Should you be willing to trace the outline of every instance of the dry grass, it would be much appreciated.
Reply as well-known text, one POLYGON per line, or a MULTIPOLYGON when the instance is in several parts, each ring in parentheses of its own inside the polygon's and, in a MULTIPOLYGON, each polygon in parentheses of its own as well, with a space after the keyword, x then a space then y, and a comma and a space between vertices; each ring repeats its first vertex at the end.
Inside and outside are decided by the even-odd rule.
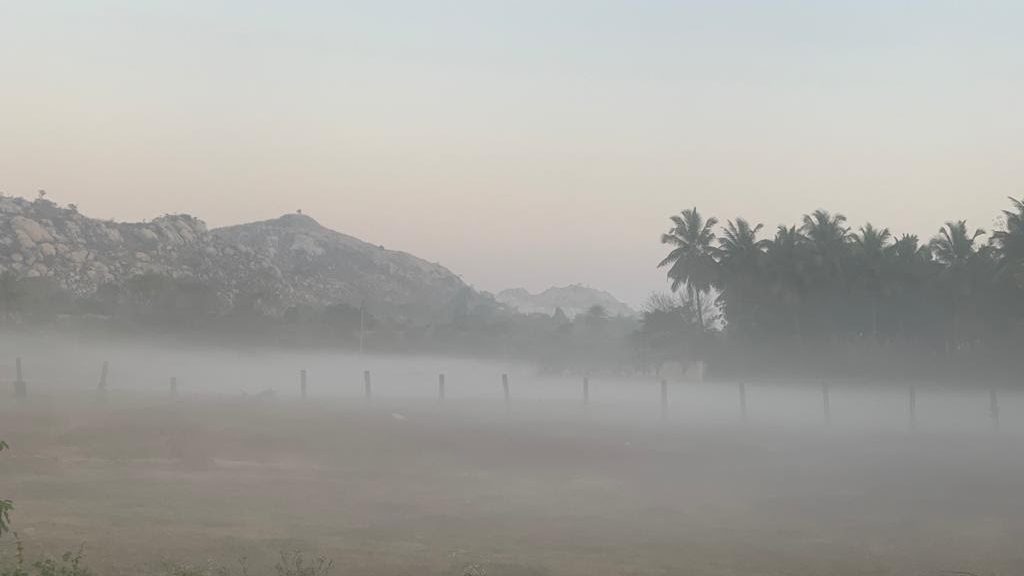
MULTIPOLYGON (((337 575, 485 575, 489 576, 731 574, 925 574, 964 569, 981 574, 1024 573, 1019 543, 1024 537, 1024 458, 1014 442, 987 437, 933 437, 896 435, 859 438, 815 431, 805 435, 766 430, 728 431, 688 428, 605 427, 576 418, 560 422, 521 415, 507 421, 500 412, 451 403, 442 411, 432 403, 377 405, 226 398, 174 402, 143 396, 115 397, 100 405, 90 397, 62 396, 0 406, 0 432, 14 448, 0 460, 0 488, 18 504, 14 522, 31 554, 87 546, 89 563, 104 575, 158 572, 166 563, 232 566, 244 556, 256 572, 271 569, 280 550, 300 549, 334 558, 337 575)), ((12 543, 5 538, 0 550, 10 555, 12 543)))

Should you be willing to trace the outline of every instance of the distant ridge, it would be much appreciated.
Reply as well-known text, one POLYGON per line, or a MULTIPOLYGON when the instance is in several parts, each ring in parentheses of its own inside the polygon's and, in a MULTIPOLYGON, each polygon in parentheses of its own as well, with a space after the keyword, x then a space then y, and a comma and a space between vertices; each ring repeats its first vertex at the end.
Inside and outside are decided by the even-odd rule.
POLYGON ((594 306, 602 306, 610 316, 635 316, 637 312, 608 292, 592 288, 579 284, 573 284, 567 286, 549 288, 537 294, 533 294, 522 288, 507 289, 500 292, 495 296, 498 301, 525 314, 539 313, 544 314, 553 314, 559 307, 568 317, 573 317, 588 310, 594 306))
POLYGON ((48 200, 0 197, 0 272, 18 279, 47 278, 74 297, 88 298, 103 290, 119 290, 130 279, 152 274, 201 283, 214 291, 222 309, 229 310, 240 297, 257 301, 262 313, 279 314, 293 306, 345 304, 358 307, 364 304, 376 314, 407 321, 432 322, 449 317, 453 302, 475 292, 450 270, 403 252, 388 250, 321 226, 313 217, 289 213, 278 218, 209 230, 203 221, 190 215, 165 215, 147 222, 128 223, 99 220, 82 215, 74 206, 61 207, 48 200))

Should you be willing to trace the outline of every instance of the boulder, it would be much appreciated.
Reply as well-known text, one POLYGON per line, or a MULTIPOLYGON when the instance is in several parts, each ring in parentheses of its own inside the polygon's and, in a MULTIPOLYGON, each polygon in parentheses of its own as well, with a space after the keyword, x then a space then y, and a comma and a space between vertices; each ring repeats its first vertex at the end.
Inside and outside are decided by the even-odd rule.
POLYGON ((49 231, 43 225, 36 221, 26 217, 19 215, 11 218, 10 223, 16 235, 27 238, 33 245, 37 243, 46 242, 52 242, 53 238, 49 231))

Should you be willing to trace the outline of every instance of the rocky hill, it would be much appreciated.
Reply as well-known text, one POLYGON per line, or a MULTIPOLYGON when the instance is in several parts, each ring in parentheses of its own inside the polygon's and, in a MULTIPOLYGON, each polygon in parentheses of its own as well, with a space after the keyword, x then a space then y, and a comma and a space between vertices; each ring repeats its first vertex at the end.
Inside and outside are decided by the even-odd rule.
POLYGON ((607 292, 577 284, 567 286, 549 288, 538 294, 532 294, 522 288, 503 290, 495 296, 498 301, 525 314, 539 313, 552 315, 559 307, 570 318, 586 311, 596 305, 602 306, 610 316, 634 316, 637 312, 607 292))
POLYGON ((139 276, 154 275, 197 282, 214 290, 223 310, 230 310, 238 298, 258 298, 264 314, 278 314, 295 305, 326 306, 341 303, 357 307, 364 304, 376 314, 402 320, 435 320, 447 313, 454 301, 472 290, 449 270, 405 253, 387 250, 325 228, 306 215, 291 214, 272 220, 209 230, 203 221, 189 215, 170 215, 139 223, 123 223, 93 219, 80 214, 73 206, 61 207, 45 199, 30 200, 0 196, 0 272, 18 279, 47 278, 75 298, 88 298, 106 287, 116 287, 139 276))

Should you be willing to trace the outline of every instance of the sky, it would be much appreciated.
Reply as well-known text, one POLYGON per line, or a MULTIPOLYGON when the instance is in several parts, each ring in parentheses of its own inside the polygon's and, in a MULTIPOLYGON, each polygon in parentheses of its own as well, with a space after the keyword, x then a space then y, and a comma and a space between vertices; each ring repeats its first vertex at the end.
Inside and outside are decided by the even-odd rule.
POLYGON ((1024 2, 778 1, 532 0, 396 1, 0 0, 0 193, 32 197, 41 188, 57 203, 75 203, 88 216, 135 221, 184 211, 217 226, 270 218, 299 209, 331 228, 443 264, 481 290, 581 283, 604 289, 635 305, 668 286, 656 265, 667 251, 659 240, 674 213, 691 206, 724 221, 740 216, 772 228, 821 207, 846 214, 855 228, 868 221, 930 238, 946 220, 961 219, 990 230, 1009 196, 1024 196, 1024 2))

